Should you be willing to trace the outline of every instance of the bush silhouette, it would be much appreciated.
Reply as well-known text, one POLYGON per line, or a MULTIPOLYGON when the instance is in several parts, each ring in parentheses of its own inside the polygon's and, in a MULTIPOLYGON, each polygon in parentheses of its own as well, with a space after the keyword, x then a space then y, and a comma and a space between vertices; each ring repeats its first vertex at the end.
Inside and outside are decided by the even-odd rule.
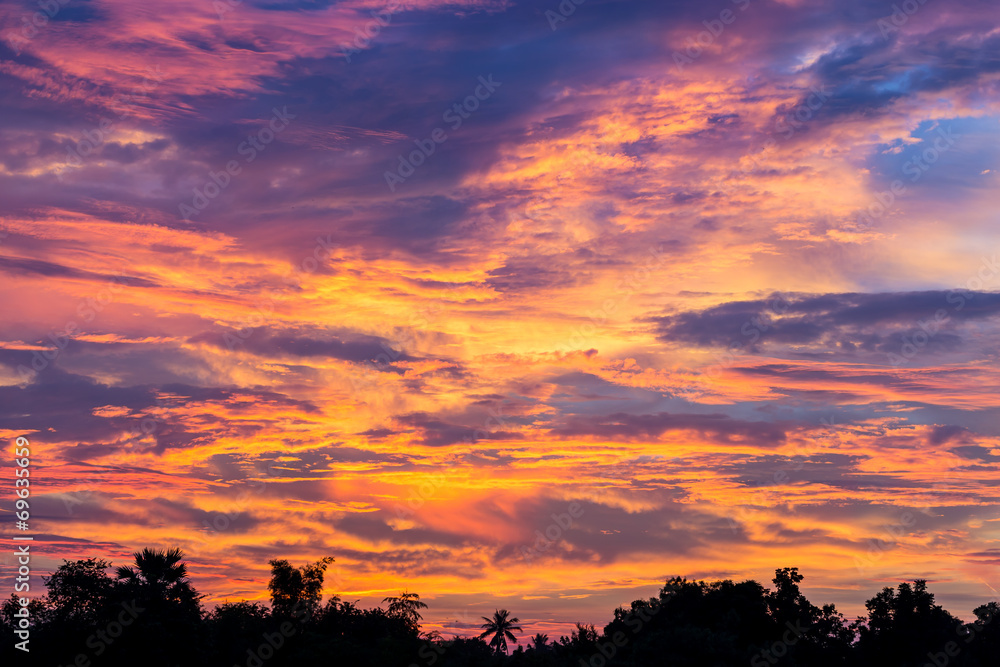
POLYGON ((1000 663, 1000 603, 990 602, 974 609, 975 620, 965 624, 938 605, 922 579, 884 588, 866 602, 867 613, 849 624, 833 605, 814 606, 799 590, 803 577, 796 568, 777 568, 770 589, 754 581, 668 579, 658 595, 615 609, 603 630, 583 623, 556 641, 541 633, 521 645, 519 620, 505 608, 483 617, 481 636, 444 638, 438 632, 422 633, 420 611, 427 607, 418 594, 405 591, 368 610, 333 595, 323 602, 324 575, 331 557, 297 568, 284 559, 271 559, 270 605, 246 601, 227 602, 205 611, 179 550, 145 549, 133 555, 134 563, 112 570, 110 563, 99 558, 65 562, 45 580, 47 594, 28 605, 32 620, 31 658, 14 648, 15 614, 21 606, 14 595, 0 606, 0 623, 8 640, 0 651, 5 664, 184 667, 305 667, 337 665, 352 667, 687 667, 771 666, 810 667, 858 666, 863 667, 994 667, 1000 663))

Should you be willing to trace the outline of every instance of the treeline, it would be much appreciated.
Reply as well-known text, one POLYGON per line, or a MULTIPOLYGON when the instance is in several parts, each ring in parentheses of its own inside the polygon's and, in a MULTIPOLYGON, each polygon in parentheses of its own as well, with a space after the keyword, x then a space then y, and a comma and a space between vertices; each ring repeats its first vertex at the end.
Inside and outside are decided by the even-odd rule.
POLYGON ((579 624, 570 635, 551 640, 546 635, 524 636, 516 616, 504 609, 483 617, 482 635, 447 639, 421 630, 423 601, 410 591, 383 600, 383 606, 365 609, 335 596, 322 602, 323 577, 331 557, 297 568, 285 560, 271 560, 270 606, 254 602, 228 602, 206 612, 187 574, 180 550, 136 552, 134 565, 114 569, 100 558, 66 562, 45 580, 48 594, 25 605, 15 596, 3 603, 0 614, 6 640, 1 651, 4 665, 190 667, 622 667, 629 666, 728 667, 732 666, 993 667, 1000 664, 1000 622, 992 622, 1000 607, 995 601, 974 609, 976 622, 964 623, 935 603, 923 580, 883 589, 866 603, 867 614, 850 622, 831 605, 815 606, 798 589, 803 578, 795 567, 777 570, 770 589, 753 580, 704 582, 670 578, 656 596, 614 610, 612 620, 601 629, 579 624), (30 654, 16 649, 18 621, 30 617, 30 654))

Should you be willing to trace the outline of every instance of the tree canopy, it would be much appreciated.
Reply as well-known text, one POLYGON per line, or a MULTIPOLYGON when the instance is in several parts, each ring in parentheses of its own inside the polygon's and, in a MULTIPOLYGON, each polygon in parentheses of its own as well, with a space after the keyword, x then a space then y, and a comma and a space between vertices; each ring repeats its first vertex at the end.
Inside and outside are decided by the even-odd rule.
MULTIPOLYGON (((46 579, 47 594, 28 605, 33 620, 31 665, 136 665, 160 667, 305 667, 335 665, 368 667, 630 667, 654 665, 669 667, 787 666, 807 667, 994 667, 1000 654, 1000 603, 992 601, 974 608, 974 620, 963 622, 937 604, 924 579, 883 588, 866 602, 866 615, 849 621, 831 604, 816 606, 799 589, 804 577, 797 568, 777 568, 770 589, 755 581, 668 579, 657 595, 614 609, 604 628, 582 623, 553 642, 541 631, 520 642, 521 620, 505 608, 481 619, 480 635, 444 638, 439 631, 423 631, 421 610, 429 608, 420 595, 406 590, 367 610, 334 594, 324 597, 324 576, 332 556, 296 567, 288 559, 270 559, 269 605, 256 601, 228 601, 210 610, 204 609, 179 550, 144 549, 133 554, 133 563, 115 568, 102 559, 66 561, 46 579)), ((13 597, 0 606, 0 624, 11 639, 20 603, 13 597)), ((5 664, 22 664, 11 640, 0 649, 5 664)))

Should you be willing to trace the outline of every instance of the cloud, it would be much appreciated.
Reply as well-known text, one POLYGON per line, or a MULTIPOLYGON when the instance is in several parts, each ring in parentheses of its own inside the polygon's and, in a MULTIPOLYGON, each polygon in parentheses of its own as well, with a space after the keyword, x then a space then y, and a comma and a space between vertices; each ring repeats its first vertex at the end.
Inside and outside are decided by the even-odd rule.
POLYGON ((960 290, 865 294, 859 293, 773 296, 768 299, 728 302, 699 311, 687 311, 654 318, 660 340, 670 343, 720 347, 731 346, 753 352, 779 347, 823 354, 897 353, 914 335, 923 336, 922 346, 931 351, 947 352, 960 348, 966 341, 961 334, 963 326, 1000 316, 1000 293, 960 290))
POLYGON ((220 348, 244 350, 257 355, 275 358, 286 357, 324 357, 356 362, 375 361, 385 355, 395 361, 410 361, 414 358, 390 347, 387 340, 374 336, 348 335, 346 340, 335 338, 323 338, 295 335, 289 332, 269 331, 261 326, 247 331, 204 332, 191 337, 188 342, 210 344, 220 348))
POLYGON ((414 413, 399 416, 396 420, 401 426, 416 429, 421 435, 421 444, 433 447, 447 446, 461 443, 467 444, 482 440, 516 440, 522 437, 517 432, 499 429, 490 425, 498 420, 487 417, 481 423, 466 419, 471 423, 465 424, 451 423, 425 413, 414 413))
POLYGON ((623 439, 658 438, 668 432, 679 431, 694 431, 715 442, 722 443, 735 443, 749 441, 762 446, 775 446, 783 443, 787 435, 781 425, 765 422, 748 422, 733 418, 725 414, 677 414, 663 413, 639 415, 616 413, 604 416, 572 417, 552 430, 553 434, 563 437, 587 436, 601 438, 623 439))

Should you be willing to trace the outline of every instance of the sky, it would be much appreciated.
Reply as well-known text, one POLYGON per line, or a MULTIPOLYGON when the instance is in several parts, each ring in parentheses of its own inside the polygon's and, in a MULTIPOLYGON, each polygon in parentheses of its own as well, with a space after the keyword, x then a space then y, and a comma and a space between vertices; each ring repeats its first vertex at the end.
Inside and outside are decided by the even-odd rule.
MULTIPOLYGON (((0 4, 0 438, 31 442, 35 572, 50 572, 64 560, 99 556, 124 565, 136 549, 181 547, 205 606, 241 599, 266 600, 270 558, 302 564, 332 555, 324 592, 371 605, 404 589, 422 594, 426 628, 467 635, 493 608, 510 608, 529 632, 567 633, 575 621, 604 625, 617 605, 655 594, 669 576, 770 580, 776 567, 799 567, 806 595, 855 616, 881 587, 924 577, 945 607, 963 618, 996 595, 1000 557, 1000 372, 1000 225, 1000 6, 990 0, 683 0, 170 0, 43 0, 0 4)), ((8 507, 2 534, 15 533, 8 507)))

